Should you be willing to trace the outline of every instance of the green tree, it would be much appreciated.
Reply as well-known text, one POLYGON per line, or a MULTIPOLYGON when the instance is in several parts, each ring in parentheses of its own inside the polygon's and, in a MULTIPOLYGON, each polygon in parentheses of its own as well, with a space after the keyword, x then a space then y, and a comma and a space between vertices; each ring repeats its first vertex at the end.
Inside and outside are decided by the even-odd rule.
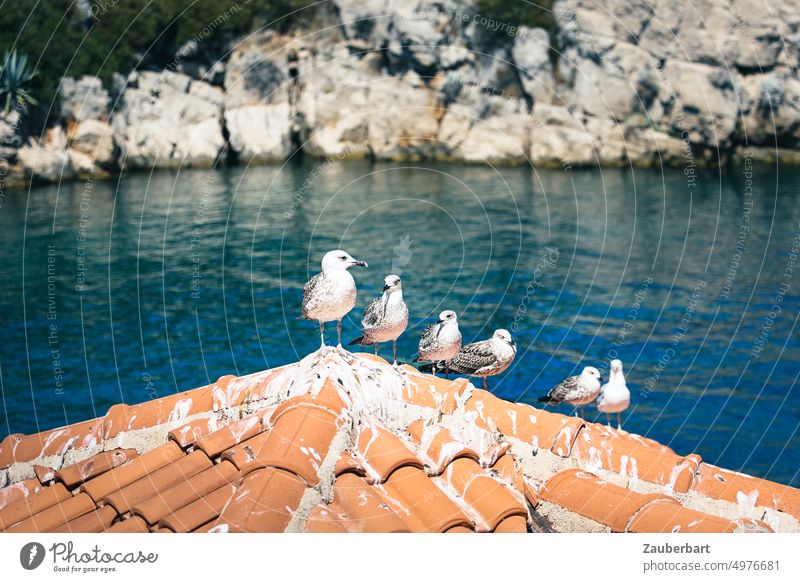
POLYGON ((55 97, 62 76, 97 75, 107 84, 115 72, 126 74, 136 67, 164 67, 175 59, 175 53, 183 43, 193 38, 200 40, 205 54, 211 57, 220 57, 226 42, 272 23, 273 28, 285 31, 313 17, 315 11, 303 7, 313 4, 312 0, 159 0, 92 0, 92 16, 87 19, 76 6, 75 0, 15 0, 0 9, 0 50, 16 49, 20 53, 29 55, 29 63, 37 75, 30 80, 29 91, 37 96, 48 111, 55 97))
POLYGON ((514 26, 527 26, 533 28, 540 27, 552 32, 555 27, 555 20, 552 10, 553 0, 478 0, 475 6, 475 10, 482 15, 500 22, 504 22, 514 26))

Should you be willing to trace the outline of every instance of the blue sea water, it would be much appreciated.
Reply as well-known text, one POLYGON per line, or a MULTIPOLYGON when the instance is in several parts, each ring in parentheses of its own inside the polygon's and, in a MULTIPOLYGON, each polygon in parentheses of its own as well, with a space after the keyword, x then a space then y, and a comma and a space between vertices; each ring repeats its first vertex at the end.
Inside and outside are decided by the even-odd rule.
MULTIPOLYGON (((330 163, 307 161, 299 165, 144 173, 108 181, 80 182, 5 192, 0 202, 0 233, 4 262, 0 274, 0 376, 1 383, 0 434, 37 431, 98 416, 117 402, 135 403, 199 386, 231 373, 241 375, 294 361, 319 347, 316 324, 297 320, 303 282, 317 270, 324 251, 340 247, 371 265, 355 272, 360 301, 345 323, 345 339, 356 337, 359 313, 390 272, 402 275, 412 323, 398 345, 402 359, 411 360, 421 329, 445 308, 457 310, 466 340, 485 338, 497 327, 510 328, 520 347, 514 366, 489 384, 499 397, 531 403, 561 379, 588 364, 605 367, 612 356, 623 360, 634 402, 622 419, 625 428, 665 443, 683 455, 695 451, 711 462, 796 486, 800 486, 800 364, 797 329, 800 277, 793 256, 800 246, 800 170, 764 166, 746 174, 741 167, 686 176, 682 170, 540 170, 428 164, 330 163)), ((588 417, 603 420, 592 406, 588 417)))

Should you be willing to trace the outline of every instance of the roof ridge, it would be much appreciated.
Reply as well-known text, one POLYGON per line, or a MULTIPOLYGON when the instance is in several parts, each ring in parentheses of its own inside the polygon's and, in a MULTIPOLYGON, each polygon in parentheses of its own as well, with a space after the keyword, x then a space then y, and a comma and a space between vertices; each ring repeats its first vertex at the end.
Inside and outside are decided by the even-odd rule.
MULTIPOLYGON (((305 531, 372 527, 378 522, 391 529, 425 530, 443 528, 515 531, 550 521, 556 530, 561 526, 548 508, 554 503, 569 513, 584 503, 560 492, 555 499, 546 487, 578 473, 593 481, 595 489, 618 499, 627 513, 597 514, 622 531, 672 527, 716 531, 753 530, 800 531, 800 490, 705 463, 698 454, 681 455, 654 440, 518 402, 508 402, 462 378, 451 380, 424 374, 409 365, 397 366, 370 354, 352 354, 340 348, 324 348, 288 365, 243 376, 224 376, 211 384, 139 404, 115 404, 101 417, 30 435, 8 435, 0 444, 0 501, 14 511, 0 510, 7 527, 32 516, 25 505, 40 513, 83 492, 97 504, 110 495, 119 500, 112 515, 93 506, 85 516, 87 497, 70 503, 58 525, 46 514, 20 527, 85 528, 125 530, 192 529, 305 531), (454 502, 464 516, 427 515, 401 516, 366 525, 354 517, 363 513, 335 485, 343 479, 356 488, 377 488, 368 512, 386 512, 379 499, 395 493, 410 502, 419 494, 407 488, 412 483, 433 497, 441 513, 454 502), (192 469, 169 496, 172 504, 138 514, 138 500, 122 502, 127 495, 148 496, 151 490, 136 481, 178 461, 192 469), (171 518, 191 496, 180 488, 196 479, 208 479, 208 464, 230 463, 205 488, 232 479, 208 494, 214 502, 201 512, 203 524, 183 513, 171 518), (271 502, 275 494, 284 504, 268 515, 249 519, 248 504, 271 502), (464 496, 440 492, 456 472, 464 496), (230 508, 229 490, 245 496, 230 508), (656 506, 658 498, 675 505, 674 511, 656 506), (149 523, 168 510, 165 523, 149 523), (535 514, 541 498, 543 513, 535 514)), ((157 475, 169 481, 169 470, 157 475)))

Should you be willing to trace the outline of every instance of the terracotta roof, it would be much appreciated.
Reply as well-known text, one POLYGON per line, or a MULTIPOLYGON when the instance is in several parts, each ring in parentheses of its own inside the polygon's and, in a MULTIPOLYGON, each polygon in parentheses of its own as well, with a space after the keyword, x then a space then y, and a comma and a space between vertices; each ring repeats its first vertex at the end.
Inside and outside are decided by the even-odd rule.
POLYGON ((241 377, 226 376, 211 385, 142 404, 113 406, 104 417, 33 435, 9 435, 0 443, 0 529, 7 531, 108 532, 396 532, 510 532, 547 531, 682 532, 800 531, 800 490, 712 466, 696 455, 683 456, 650 439, 498 398, 463 379, 449 381, 423 374, 408 366, 393 367, 378 357, 329 349, 288 366, 241 377))

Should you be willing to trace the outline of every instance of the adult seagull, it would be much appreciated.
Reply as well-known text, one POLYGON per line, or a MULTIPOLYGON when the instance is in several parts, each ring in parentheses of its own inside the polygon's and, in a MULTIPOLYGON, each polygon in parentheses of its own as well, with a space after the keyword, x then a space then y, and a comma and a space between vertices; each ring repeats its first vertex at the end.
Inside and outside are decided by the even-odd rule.
POLYGON ((334 250, 326 253, 321 263, 322 272, 315 275, 305 284, 300 319, 314 320, 318 321, 320 327, 321 347, 325 347, 324 334, 324 323, 337 320, 338 344, 341 348, 341 320, 355 306, 357 292, 355 282, 348 269, 354 266, 368 267, 366 262, 354 259, 350 254, 342 250, 334 250))
POLYGON ((630 392, 626 384, 622 363, 619 359, 615 359, 610 362, 610 368, 609 381, 601 387, 600 393, 596 402, 597 408, 602 412, 606 413, 609 426, 610 424, 609 415, 617 412, 618 420, 618 430, 621 429, 621 412, 627 409, 630 403, 630 392))

